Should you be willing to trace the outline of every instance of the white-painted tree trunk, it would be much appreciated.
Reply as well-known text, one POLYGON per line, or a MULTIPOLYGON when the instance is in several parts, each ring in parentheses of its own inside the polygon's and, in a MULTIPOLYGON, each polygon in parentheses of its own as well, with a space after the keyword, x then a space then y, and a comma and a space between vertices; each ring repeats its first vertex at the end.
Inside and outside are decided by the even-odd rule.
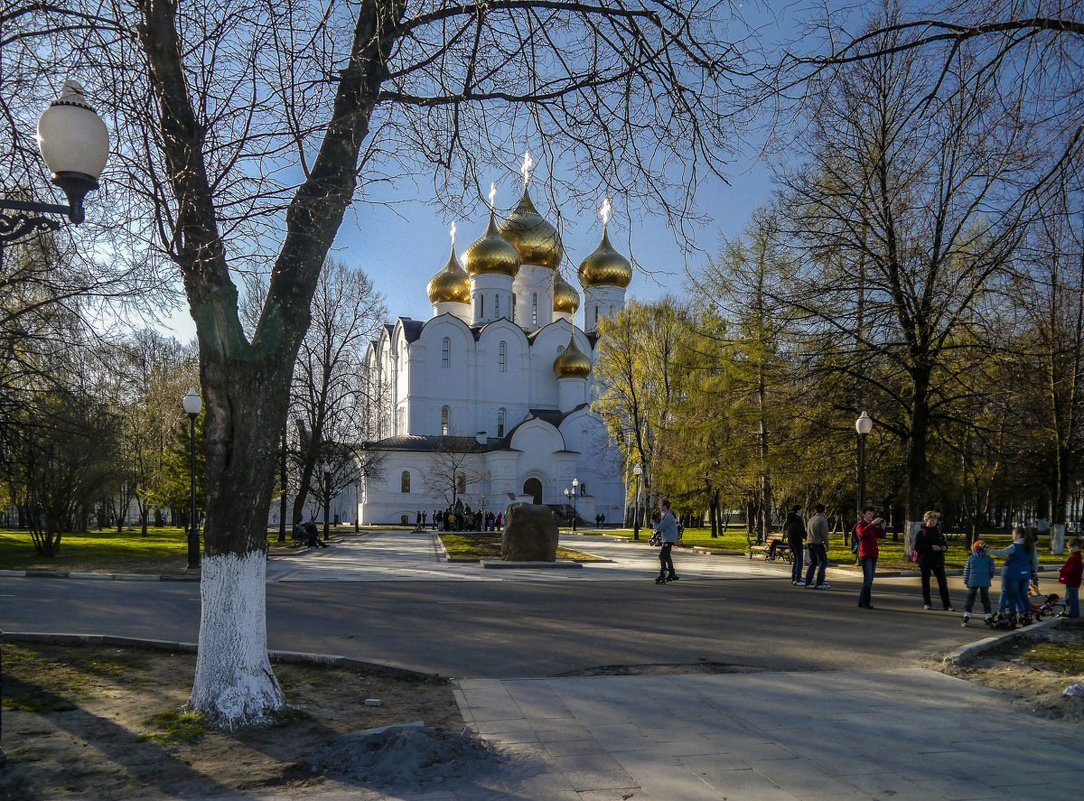
POLYGON ((917 535, 922 526, 922 520, 916 521, 909 520, 905 522, 904 534, 905 532, 904 558, 909 561, 914 550, 917 535))
POLYGON ((1051 553, 1055 555, 1062 555, 1064 552, 1066 527, 1066 523, 1056 523, 1051 526, 1050 533, 1050 541, 1051 553))
POLYGON ((265 587, 266 573, 266 557, 261 551, 242 555, 205 555, 201 565, 201 595, 202 609, 195 679, 188 708, 205 714, 218 724, 229 729, 266 722, 270 713, 284 707, 284 696, 272 671, 267 653, 265 587))

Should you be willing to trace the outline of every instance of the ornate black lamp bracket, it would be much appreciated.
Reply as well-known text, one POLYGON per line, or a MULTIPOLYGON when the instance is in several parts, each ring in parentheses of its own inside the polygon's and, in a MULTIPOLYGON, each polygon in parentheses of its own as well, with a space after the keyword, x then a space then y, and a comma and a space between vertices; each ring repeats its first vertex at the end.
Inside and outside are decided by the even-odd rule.
POLYGON ((37 232, 56 231, 60 226, 60 220, 50 217, 40 216, 44 214, 54 214, 69 215, 70 207, 61 205, 33 203, 0 199, 0 259, 5 245, 17 241, 37 232))

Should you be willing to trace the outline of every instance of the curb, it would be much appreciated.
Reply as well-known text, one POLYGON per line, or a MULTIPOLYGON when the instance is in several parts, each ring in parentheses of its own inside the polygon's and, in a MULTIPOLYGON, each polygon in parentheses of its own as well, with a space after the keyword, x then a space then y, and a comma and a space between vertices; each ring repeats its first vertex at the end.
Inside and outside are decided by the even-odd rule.
MULTIPOLYGON (((110 635, 21 632, 4 631, 1 636, 5 643, 31 643, 141 647, 154 650, 198 653, 198 643, 167 641, 110 635)), ((269 658, 279 662, 302 664, 320 664, 335 667, 361 667, 378 672, 400 674, 405 673, 427 679, 447 679, 439 674, 388 663, 376 663, 345 656, 276 650, 267 650, 269 658)))
POLYGON ((1027 638, 1038 632, 1050 628, 1054 628, 1061 624, 1063 618, 1054 618, 1005 632, 959 648, 942 659, 943 663, 954 665, 964 666, 985 652, 1007 641, 1018 638, 1027 638))
POLYGON ((138 574, 116 573, 99 573, 35 570, 0 570, 0 577, 47 578, 77 579, 107 581, 127 581, 131 582, 146 581, 170 581, 185 582, 192 581, 197 582, 201 579, 199 572, 179 574, 138 574))
POLYGON ((570 560, 557 560, 553 562, 533 561, 509 561, 479 560, 480 566, 485 569, 583 569, 583 563, 570 560))

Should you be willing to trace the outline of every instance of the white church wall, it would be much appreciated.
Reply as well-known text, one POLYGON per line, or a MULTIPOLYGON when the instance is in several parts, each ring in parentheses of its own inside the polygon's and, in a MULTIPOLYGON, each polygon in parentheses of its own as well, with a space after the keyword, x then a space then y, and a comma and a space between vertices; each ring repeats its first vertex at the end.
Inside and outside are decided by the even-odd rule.
POLYGON ((505 409, 504 435, 526 417, 527 411, 530 407, 528 390, 530 385, 523 378, 529 347, 525 333, 517 326, 506 320, 500 320, 483 327, 476 345, 478 354, 475 381, 477 398, 473 406, 475 431, 486 431, 490 437, 499 436, 497 417, 499 408, 505 409), (505 343, 504 372, 500 370, 501 359, 500 352, 501 343, 505 343))

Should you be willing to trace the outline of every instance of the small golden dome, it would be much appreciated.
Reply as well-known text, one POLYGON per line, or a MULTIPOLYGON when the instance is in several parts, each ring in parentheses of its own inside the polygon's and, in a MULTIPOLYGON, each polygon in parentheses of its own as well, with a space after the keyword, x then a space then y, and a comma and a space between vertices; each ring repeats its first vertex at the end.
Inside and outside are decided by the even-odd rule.
POLYGON ((464 269, 468 275, 487 273, 503 274, 514 277, 520 268, 520 256, 515 247, 500 235, 492 211, 486 233, 466 249, 463 256, 464 269))
POLYGON ((553 366, 554 373, 558 379, 565 378, 587 378, 593 367, 590 358, 581 351, 575 343, 574 332, 570 337, 569 343, 564 350, 555 360, 553 366))
POLYGON ((608 238, 608 233, 604 227, 602 239, 598 247, 579 265, 578 276, 581 286, 585 288, 597 286, 612 286, 627 287, 632 280, 632 268, 630 262, 613 248, 608 238))
POLYGON ((563 256, 563 249, 558 231, 537 212, 525 186, 524 194, 512 215, 499 226, 499 234, 517 249, 522 264, 542 265, 556 270, 563 256))
POLYGON ((555 272, 554 283, 554 294, 553 311, 562 313, 575 314, 580 305, 580 299, 579 295, 572 285, 563 278, 559 272, 555 272))
POLYGON ((453 246, 449 260, 445 267, 433 276, 427 284, 427 294, 431 303, 435 304, 445 302, 470 303, 470 286, 468 276, 459 264, 453 246))

